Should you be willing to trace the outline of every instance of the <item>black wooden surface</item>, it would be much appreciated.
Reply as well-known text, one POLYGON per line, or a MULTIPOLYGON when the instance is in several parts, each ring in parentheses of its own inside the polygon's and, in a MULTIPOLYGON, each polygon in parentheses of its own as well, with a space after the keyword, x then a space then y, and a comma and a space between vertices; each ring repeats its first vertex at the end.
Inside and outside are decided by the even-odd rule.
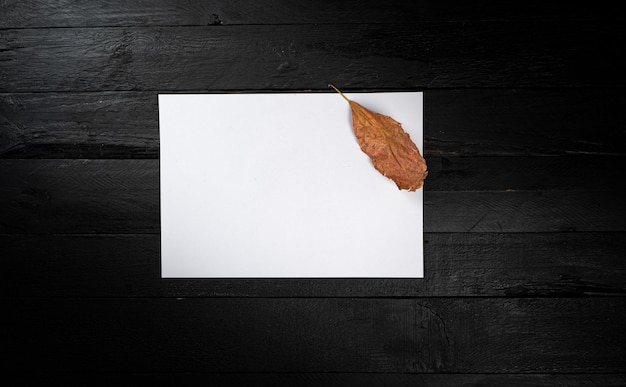
POLYGON ((434 385, 622 386, 626 384, 626 340, 623 327, 626 316, 626 208, 622 181, 626 170, 625 19, 617 6, 597 3, 561 6, 532 1, 508 5, 487 2, 385 1, 173 1, 0 1, 0 236, 3 367, 26 377, 58 378, 74 383, 135 381, 225 385, 434 385), (158 92, 326 92, 330 81, 349 91, 424 91, 424 145, 430 173, 425 186, 425 279, 332 279, 160 280, 158 92))

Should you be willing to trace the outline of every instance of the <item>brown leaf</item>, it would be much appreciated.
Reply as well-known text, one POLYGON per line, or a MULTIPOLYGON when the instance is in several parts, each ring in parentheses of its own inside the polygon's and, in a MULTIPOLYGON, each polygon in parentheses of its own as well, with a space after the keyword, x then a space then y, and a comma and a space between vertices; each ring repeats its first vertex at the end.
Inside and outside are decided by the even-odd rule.
POLYGON ((362 151, 370 157, 375 168, 384 175, 393 180, 400 189, 414 191, 422 187, 427 174, 427 168, 426 163, 415 144, 410 138, 409 134, 404 131, 400 123, 388 116, 370 111, 359 104, 349 99, 333 85, 328 84, 349 103, 352 113, 352 123, 354 132, 362 151))

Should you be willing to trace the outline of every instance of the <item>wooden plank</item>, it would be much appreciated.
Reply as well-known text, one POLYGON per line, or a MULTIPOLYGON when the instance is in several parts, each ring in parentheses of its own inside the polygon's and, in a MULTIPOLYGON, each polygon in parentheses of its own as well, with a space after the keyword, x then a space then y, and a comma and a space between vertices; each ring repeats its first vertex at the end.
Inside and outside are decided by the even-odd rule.
POLYGON ((485 373, 625 373, 626 341, 622 334, 626 308, 626 298, 528 299, 461 299, 457 298, 405 299, 279 299, 220 298, 146 299, 55 299, 3 299, 0 304, 7 317, 2 336, 3 350, 10 355, 5 364, 10 370, 22 372, 262 372, 485 373))
POLYGON ((622 70, 626 63, 619 50, 626 28, 625 23, 606 21, 600 25, 571 22, 524 22, 491 21, 477 23, 455 22, 436 22, 421 24, 343 24, 210 27, 137 27, 26 29, 0 31, 0 71, 3 81, 0 92, 101 91, 141 90, 188 91, 255 89, 275 90, 292 89, 326 89, 330 81, 348 90, 352 88, 401 88, 405 89, 491 87, 624 87, 626 83, 622 70))
POLYGON ((424 248, 425 279, 161 279, 160 264, 160 235, 0 235, 0 254, 3 258, 4 281, 0 281, 0 294, 7 297, 332 297, 555 297, 626 296, 626 262, 623 258, 626 233, 518 233, 507 234, 491 233, 426 233, 424 248))
POLYGON ((519 20, 575 20, 616 19, 621 15, 619 6, 609 3, 599 7, 584 3, 565 6, 535 1, 528 1, 504 5, 488 1, 474 1, 471 6, 464 2, 409 2, 401 0, 392 0, 381 3, 377 1, 353 1, 330 2, 318 0, 258 0, 254 2, 239 0, 216 1, 188 0, 183 2, 171 0, 154 0, 147 3, 132 2, 121 0, 102 0, 95 2, 64 0, 56 1, 52 4, 43 0, 27 0, 17 1, 1 0, 0 5, 0 28, 18 28, 114 26, 198 25, 271 24, 377 23, 423 22, 433 20, 491 20, 496 19, 519 20))
POLYGON ((623 387, 626 382, 626 374, 466 374, 435 374, 353 373, 323 373, 156 373, 92 373, 88 374, 72 373, 57 374, 53 373, 33 374, 23 377, 21 380, 48 383, 57 381, 66 384, 110 385, 130 383, 170 383, 176 385, 209 385, 213 387, 222 386, 238 386, 315 387, 319 386, 334 387, 357 386, 396 386, 400 387, 431 386, 447 387, 470 386, 499 387, 503 386, 554 387, 588 386, 623 387))
MULTIPOLYGON (((158 160, 0 160, 0 209, 3 215, 0 221, 0 233, 158 233, 160 229, 159 218, 159 179, 158 160)), ((457 191, 431 191, 427 181, 424 193, 424 231, 429 232, 548 232, 571 231, 626 231, 626 207, 623 200, 623 191, 607 186, 579 190, 570 185, 564 189, 544 189, 538 186, 531 190, 516 190, 516 181, 525 181, 510 176, 501 182, 495 177, 489 191, 466 191, 457 174, 444 174, 435 175, 434 180, 447 178, 450 185, 456 185, 457 191)), ((468 177, 468 187, 476 176, 472 172, 468 177)), ((521 168, 518 176, 529 173, 526 169, 521 168)), ((539 185, 549 180, 545 177, 537 180, 539 185)), ((604 182, 610 182, 612 176, 605 175, 604 182)), ((625 165, 620 157, 617 167, 625 165)), ((556 168, 566 168, 561 164, 556 168)))
POLYGON ((159 222, 159 180, 157 160, 141 160, 132 166, 121 160, 105 166, 108 162, 97 166, 88 160, 23 161, 19 160, 6 160, 1 163, 0 208, 3 215, 0 221, 0 231, 24 233, 53 233, 57 232, 84 233, 102 232, 107 233, 116 233, 134 230, 141 232, 158 232, 160 227, 159 222))
POLYGON ((615 190, 615 179, 626 167, 626 158, 619 156, 579 156, 533 157, 518 156, 502 157, 439 157, 434 156, 426 156, 429 173, 425 185, 425 192, 447 191, 537 191, 568 190, 611 191, 615 190))
MULTIPOLYGON (((626 95, 619 89, 603 88, 599 89, 585 88, 581 89, 515 89, 427 90, 424 95, 424 142, 426 156, 522 156, 587 154, 594 155, 624 155, 626 118, 621 111, 626 104, 626 95)), ((99 92, 95 93, 46 93, 0 94, 0 158, 158 158, 159 145, 157 93, 147 92, 99 92)), ((553 174, 553 178, 560 179, 560 171, 553 174)))
POLYGON ((623 201, 624 191, 602 192, 552 191, 520 192, 516 191, 504 192, 462 192, 458 191, 432 192, 426 190, 424 194, 424 230, 428 232, 550 232, 573 231, 626 231, 626 207, 623 201))
POLYGON ((616 144, 626 143, 622 128, 626 127, 626 119, 619 112, 626 103, 626 98, 621 91, 613 92, 606 88, 594 89, 572 88, 552 90, 541 89, 475 90, 425 90, 424 95, 424 140, 426 153, 448 155, 476 155, 505 156, 520 155, 625 154, 616 144))
POLYGON ((80 93, 74 94, 60 93, 4 94, 0 95, 0 157, 35 158, 159 158, 158 110, 157 95, 152 93, 110 92, 108 93, 80 93))

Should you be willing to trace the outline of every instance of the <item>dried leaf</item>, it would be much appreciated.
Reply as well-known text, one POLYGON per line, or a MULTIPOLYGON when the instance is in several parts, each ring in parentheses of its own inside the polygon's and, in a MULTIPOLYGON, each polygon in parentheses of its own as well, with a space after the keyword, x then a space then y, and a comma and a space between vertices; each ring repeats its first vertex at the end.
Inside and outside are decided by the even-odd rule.
POLYGON ((342 92, 330 83, 329 86, 339 93, 349 103, 352 113, 352 123, 354 132, 362 151, 370 157, 375 168, 381 173, 395 182, 399 189, 414 191, 422 187, 427 174, 427 168, 426 163, 415 144, 410 138, 409 134, 404 131, 400 123, 388 116, 373 112, 346 97, 342 92))

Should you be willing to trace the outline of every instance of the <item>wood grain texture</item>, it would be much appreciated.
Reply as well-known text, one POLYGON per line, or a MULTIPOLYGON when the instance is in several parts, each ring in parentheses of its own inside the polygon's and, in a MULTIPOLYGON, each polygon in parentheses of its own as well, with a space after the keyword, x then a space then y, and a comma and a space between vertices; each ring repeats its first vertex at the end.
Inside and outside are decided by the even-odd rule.
POLYGON ((159 158, 158 114, 157 95, 152 93, 110 93, 84 93, 74 94, 58 93, 0 94, 0 155, 5 157, 26 158, 159 158))
POLYGON ((625 374, 504 374, 432 374, 418 373, 414 374, 402 373, 294 373, 140 373, 92 373, 88 374, 72 373, 55 374, 53 373, 31 374, 21 380, 47 383, 55 382, 96 385, 110 385, 118 383, 167 383, 190 386, 236 386, 253 385, 257 386, 290 387, 296 386, 307 387, 323 386, 332 387, 359 386, 394 386, 403 387, 426 386, 448 387, 469 386, 495 387, 508 386, 544 387, 571 387, 575 386, 588 387, 622 387, 626 382, 625 374))
POLYGON ((490 1, 473 1, 471 5, 461 1, 438 2, 391 0, 382 3, 370 0, 331 2, 320 0, 260 0, 253 2, 238 0, 220 0, 208 2, 200 0, 187 0, 183 2, 172 0, 155 0, 148 2, 132 2, 121 0, 101 0, 97 2, 87 2, 75 0, 59 0, 52 4, 43 0, 0 0, 0 13, 4 15, 0 22, 0 28, 34 28, 57 27, 188 25, 282 24, 379 23, 412 23, 436 20, 551 20, 555 21, 570 20, 586 21, 601 19, 622 19, 621 8, 612 2, 600 7, 585 3, 565 6, 538 1, 530 1, 508 4, 502 4, 490 1))
MULTIPOLYGON (((0 204, 3 214, 0 224, 0 233, 114 233, 158 233, 160 229, 159 216, 159 177, 158 160, 0 160, 0 168, 3 184, 0 188, 0 204)), ((626 231, 626 207, 623 200, 623 191, 613 189, 571 190, 517 190, 509 185, 511 179, 505 180, 505 185, 498 188, 497 178, 489 191, 465 191, 462 184, 457 185, 458 191, 430 191, 427 180, 424 193, 424 232, 549 232, 572 231, 626 231)))
POLYGON ((7 297, 312 297, 605 297, 624 297, 626 293, 626 262, 623 258, 623 243, 626 233, 426 233, 424 249, 425 279, 160 279, 160 235, 0 235, 0 256, 4 257, 0 293, 7 297))
POLYGON ((11 354, 7 364, 13 371, 72 372, 375 372, 442 373, 603 373, 620 372, 626 360, 626 343, 623 336, 613 334, 621 329, 626 309, 626 298, 562 299, 350 299, 287 299, 209 298, 153 299, 92 299, 56 298, 24 299, 0 299, 1 306, 10 318, 2 335, 4 350, 11 354))
MULTIPOLYGON (((426 156, 524 156, 581 154, 586 155, 626 155, 622 144, 626 143, 626 119, 621 111, 626 104, 626 96, 621 89, 554 89, 550 90, 520 89, 470 89, 466 90, 427 90, 424 94, 424 146, 426 156)), ((0 94, 0 158, 158 158, 159 145, 157 92, 97 92, 93 93, 50 93, 0 94)), ((562 174, 554 172, 553 177, 559 179, 562 174)))
POLYGON ((347 90, 354 88, 385 88, 552 87, 625 87, 623 71, 626 61, 619 53, 626 31, 625 23, 606 21, 601 27, 573 22, 520 22, 486 21, 477 23, 449 22, 418 24, 349 24, 206 27, 129 27, 2 30, 0 48, 0 92, 63 91, 193 90, 280 89, 325 89, 329 81, 347 90))
POLYGON ((129 169, 129 165, 122 161, 103 168, 103 164, 98 166, 87 160, 58 160, 52 164, 43 160, 38 162, 33 160, 39 166, 16 160, 11 163, 7 160, 0 168, 3 183, 0 187, 0 200, 3 216, 0 222, 0 230, 21 233, 54 233, 58 232, 81 233, 112 233, 129 232, 132 228, 139 232, 159 232, 159 187, 158 160, 144 160, 129 169), (86 167, 90 171, 85 175, 79 173, 86 167), (142 166, 152 164, 148 169, 142 166))

